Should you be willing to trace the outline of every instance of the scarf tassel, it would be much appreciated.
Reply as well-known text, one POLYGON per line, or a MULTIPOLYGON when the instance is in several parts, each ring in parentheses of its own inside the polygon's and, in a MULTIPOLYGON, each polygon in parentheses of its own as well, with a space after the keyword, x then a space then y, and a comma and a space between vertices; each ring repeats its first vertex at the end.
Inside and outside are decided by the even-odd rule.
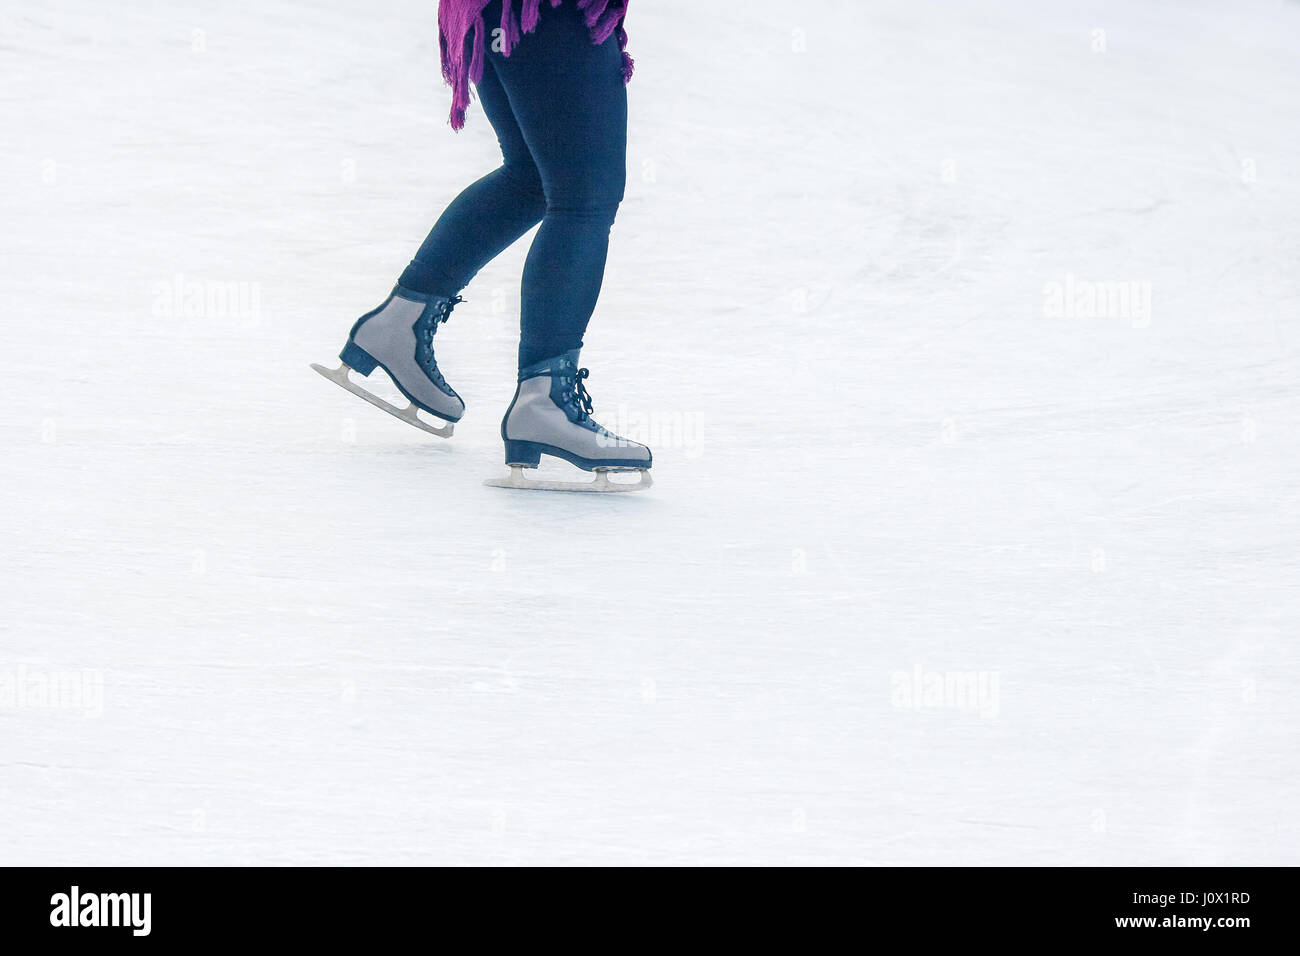
POLYGON ((514 15, 512 0, 503 0, 502 7, 502 14, 500 23, 501 37, 501 51, 504 56, 508 57, 521 38, 518 19, 514 15))

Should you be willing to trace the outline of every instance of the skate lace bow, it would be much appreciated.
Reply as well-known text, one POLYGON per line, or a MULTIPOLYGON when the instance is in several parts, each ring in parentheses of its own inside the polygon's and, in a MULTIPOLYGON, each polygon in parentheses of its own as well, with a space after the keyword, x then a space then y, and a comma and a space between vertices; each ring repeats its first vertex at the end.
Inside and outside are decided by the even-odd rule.
POLYGON ((444 301, 439 307, 434 317, 435 321, 431 324, 431 328, 435 328, 439 323, 445 323, 449 320, 451 312, 455 305, 464 301, 461 296, 457 295, 444 301))
POLYGON ((583 383, 589 376, 589 369, 583 368, 577 370, 574 376, 574 389, 573 398, 581 411, 580 418, 585 421, 594 411, 593 399, 583 383))

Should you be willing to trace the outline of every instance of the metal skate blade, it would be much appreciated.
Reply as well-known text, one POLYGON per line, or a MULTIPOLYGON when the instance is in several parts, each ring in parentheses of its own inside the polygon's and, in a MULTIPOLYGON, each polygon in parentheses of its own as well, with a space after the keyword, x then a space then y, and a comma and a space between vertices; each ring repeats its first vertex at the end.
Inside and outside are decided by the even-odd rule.
POLYGON ((327 379, 395 417, 428 433, 443 438, 451 437, 454 430, 454 423, 446 423, 441 426, 433 426, 418 417, 419 408, 412 403, 406 409, 400 409, 349 380, 348 372, 352 370, 348 365, 342 364, 336 369, 328 369, 313 362, 310 367, 327 379))
POLYGON ((609 479, 610 471, 596 471, 594 480, 589 482, 575 482, 533 479, 525 477, 523 466, 511 465, 509 476, 505 478, 487 479, 483 483, 488 486, 513 489, 586 493, 622 493, 639 491, 651 487, 652 479, 649 470, 635 470, 640 477, 639 482, 614 482, 609 479))

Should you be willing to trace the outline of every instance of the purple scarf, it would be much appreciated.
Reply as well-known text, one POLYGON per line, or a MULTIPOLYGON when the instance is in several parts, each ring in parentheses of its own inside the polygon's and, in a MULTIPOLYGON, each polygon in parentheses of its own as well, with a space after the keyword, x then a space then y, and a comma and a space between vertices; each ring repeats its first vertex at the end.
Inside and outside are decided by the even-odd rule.
MULTIPOLYGON (((443 77, 452 87, 453 95, 450 119, 452 128, 458 130, 464 126, 466 109, 470 101, 469 84, 481 81, 484 64, 485 44, 491 33, 481 14, 491 0, 439 0, 439 17, 441 60, 443 77), (473 29, 472 51, 467 59, 465 41, 473 29)), ((578 9, 583 12, 593 43, 602 43, 612 34, 616 34, 620 50, 624 50, 622 71, 625 83, 631 79, 634 61, 625 51, 627 39, 623 26, 628 0, 576 0, 578 9)), ((539 20, 541 0, 521 0, 521 16, 515 16, 514 0, 503 0, 500 26, 501 51, 506 57, 524 34, 534 32, 539 20)), ((551 7, 558 7, 563 0, 550 0, 551 7)))

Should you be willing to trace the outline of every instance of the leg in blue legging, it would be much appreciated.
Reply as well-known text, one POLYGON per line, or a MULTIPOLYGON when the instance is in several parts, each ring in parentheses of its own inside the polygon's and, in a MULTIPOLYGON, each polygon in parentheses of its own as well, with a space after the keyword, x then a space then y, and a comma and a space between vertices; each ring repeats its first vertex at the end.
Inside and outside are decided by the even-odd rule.
MULTIPOLYGON (((519 367, 580 347, 602 285, 610 229, 624 194, 627 106, 620 51, 614 36, 595 46, 576 3, 567 2, 554 9, 544 2, 536 33, 524 36, 508 57, 492 52, 486 62, 505 88, 515 118, 541 177, 546 203, 545 215, 530 249, 523 273, 519 367)), ((485 16, 492 17, 493 2, 485 16)))
POLYGON ((441 215, 398 282, 401 286, 420 293, 451 297, 465 287, 480 269, 540 221, 547 209, 541 179, 512 111, 506 93, 493 72, 485 69, 482 81, 477 85, 478 99, 498 138, 503 158, 502 165, 462 191, 441 215))
MULTIPOLYGON (((485 263, 542 219, 526 261, 522 285, 520 367, 580 347, 602 284, 610 228, 624 193, 627 109, 621 55, 615 38, 594 45, 576 3, 567 0, 556 9, 544 2, 536 32, 523 36, 508 56, 489 50, 477 94, 500 142, 505 161, 502 167, 463 192, 434 227, 401 283, 417 290, 454 295, 485 263)), ((500 0, 493 0, 484 11, 484 21, 491 25, 500 19, 500 0)))

